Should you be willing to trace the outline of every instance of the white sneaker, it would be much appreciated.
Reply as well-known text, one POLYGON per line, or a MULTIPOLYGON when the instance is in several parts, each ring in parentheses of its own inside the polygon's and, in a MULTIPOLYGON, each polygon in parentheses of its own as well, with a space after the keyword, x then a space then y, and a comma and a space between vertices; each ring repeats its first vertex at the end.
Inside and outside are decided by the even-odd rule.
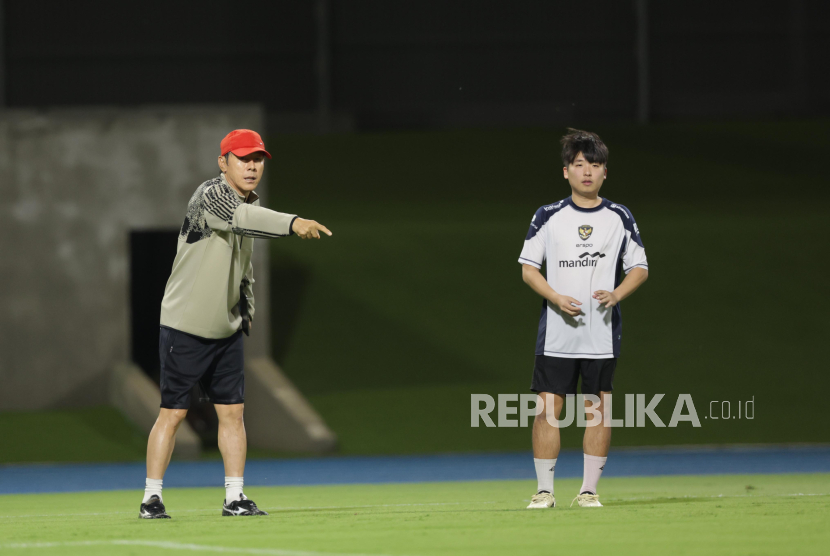
POLYGON ((571 504, 571 507, 575 501, 581 507, 604 507, 598 500, 598 495, 594 494, 587 493, 583 493, 574 498, 571 504))
POLYGON ((536 494, 532 497, 531 502, 527 507, 527 509, 547 508, 555 507, 555 498, 553 494, 546 492, 541 492, 536 494))

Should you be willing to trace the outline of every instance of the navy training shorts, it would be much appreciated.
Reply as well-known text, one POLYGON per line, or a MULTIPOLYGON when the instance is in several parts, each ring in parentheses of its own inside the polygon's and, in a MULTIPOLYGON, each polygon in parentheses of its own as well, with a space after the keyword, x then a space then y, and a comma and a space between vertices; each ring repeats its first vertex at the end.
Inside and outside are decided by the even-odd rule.
POLYGON ((244 402, 244 364, 242 331, 238 331, 230 337, 222 339, 206 339, 166 327, 160 327, 159 343, 161 407, 171 409, 189 409, 192 389, 197 383, 210 402, 223 405, 240 404, 244 402))
POLYGON ((598 396, 600 392, 611 392, 613 388, 613 381, 617 358, 604 359, 566 358, 536 355, 533 376, 531 386, 531 392, 545 392, 563 395, 576 394, 578 379, 582 378, 581 390, 583 394, 592 394, 598 396))

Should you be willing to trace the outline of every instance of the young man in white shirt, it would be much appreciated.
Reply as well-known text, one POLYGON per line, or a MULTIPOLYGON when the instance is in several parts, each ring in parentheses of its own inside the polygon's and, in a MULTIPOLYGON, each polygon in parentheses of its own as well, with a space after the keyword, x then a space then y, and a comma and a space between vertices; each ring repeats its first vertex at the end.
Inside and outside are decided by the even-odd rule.
MULTIPOLYGON (((629 209, 599 196, 599 191, 607 177, 608 149, 596 133, 571 129, 562 139, 563 174, 572 188, 570 197, 538 209, 533 217, 520 258, 523 281, 544 298, 537 339, 536 357, 531 389, 539 394, 538 402, 543 407, 534 422, 532 439, 538 487, 528 509, 555 507, 553 484, 554 470, 560 447, 559 427, 552 425, 559 417, 567 395, 575 395, 578 378, 582 378, 582 393, 598 396, 602 403, 594 408, 604 414, 606 396, 610 395, 621 339, 621 301, 633 293, 648 277, 648 265, 637 225, 629 209), (544 262, 547 266, 546 277, 540 273, 544 262)), ((597 483, 605 464, 610 445, 611 429, 603 418, 601 425, 586 427, 584 435, 584 480, 576 501, 583 507, 601 507, 597 493, 597 483)))

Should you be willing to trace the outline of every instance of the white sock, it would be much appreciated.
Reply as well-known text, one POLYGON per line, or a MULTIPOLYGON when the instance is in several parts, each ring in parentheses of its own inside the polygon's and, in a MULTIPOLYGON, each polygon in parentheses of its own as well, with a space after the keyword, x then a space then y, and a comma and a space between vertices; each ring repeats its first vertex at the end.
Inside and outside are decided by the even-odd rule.
POLYGON ((580 494, 586 492, 593 494, 597 494, 597 485, 605 465, 607 457, 601 457, 584 454, 584 475, 582 487, 580 489, 580 494))
POLYGON ((243 484, 244 482, 243 477, 231 477, 225 476, 225 482, 226 494, 225 501, 229 503, 234 500, 238 500, 243 496, 243 484))
POLYGON ((537 476, 537 483, 538 485, 537 492, 546 491, 553 494, 554 490, 553 486, 554 482, 554 470, 557 459, 541 459, 533 458, 537 476))
POLYGON ((154 479, 146 478, 145 483, 145 492, 144 497, 142 503, 147 503, 150 498, 154 495, 158 496, 163 503, 162 491, 162 487, 163 479, 157 479, 159 480, 154 479))

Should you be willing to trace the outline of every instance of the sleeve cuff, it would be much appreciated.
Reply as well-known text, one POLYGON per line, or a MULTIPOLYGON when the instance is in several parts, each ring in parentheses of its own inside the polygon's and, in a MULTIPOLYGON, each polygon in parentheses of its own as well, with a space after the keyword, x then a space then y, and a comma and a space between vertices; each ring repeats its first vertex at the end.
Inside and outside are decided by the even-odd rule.
POLYGON ((298 218, 298 216, 294 216, 289 224, 289 236, 294 235, 293 226, 294 221, 298 218))
POLYGON ((635 268, 642 268, 648 271, 648 267, 647 263, 639 263, 641 264, 636 264, 626 269, 623 271, 627 274, 632 270, 635 268))
POLYGON ((542 264, 531 260, 520 257, 517 261, 522 264, 527 264, 536 267, 537 269, 541 269, 542 268, 542 264))

